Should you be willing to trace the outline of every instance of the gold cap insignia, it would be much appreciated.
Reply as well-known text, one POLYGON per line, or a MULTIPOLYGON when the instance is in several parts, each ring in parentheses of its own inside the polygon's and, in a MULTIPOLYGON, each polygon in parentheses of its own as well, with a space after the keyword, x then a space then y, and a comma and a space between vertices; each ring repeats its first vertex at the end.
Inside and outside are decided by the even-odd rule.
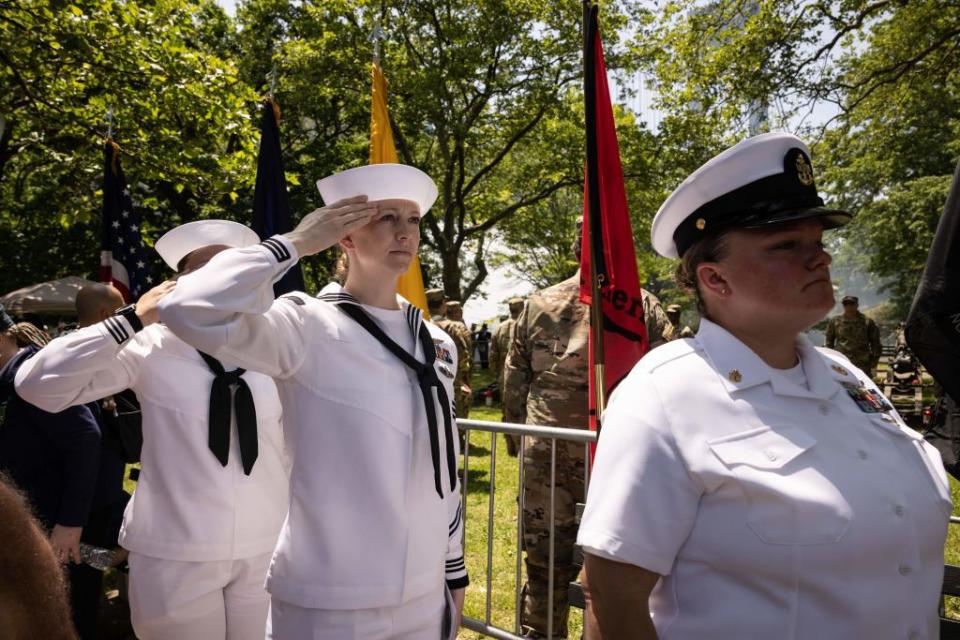
POLYGON ((850 374, 849 373, 846 369, 839 365, 835 364, 833 364, 832 366, 831 364, 831 369, 840 374, 845 376, 850 374))
POLYGON ((802 154, 798 154, 796 158, 796 167, 798 180, 805 186, 809 186, 813 184, 814 180, 814 176, 812 167, 806 160, 802 154))
POLYGON ((728 373, 728 378, 731 382, 738 383, 742 380, 742 375, 736 368, 728 373))
POLYGON ((705 219, 699 217, 696 221, 696 228, 701 231, 705 229, 706 223, 705 219))

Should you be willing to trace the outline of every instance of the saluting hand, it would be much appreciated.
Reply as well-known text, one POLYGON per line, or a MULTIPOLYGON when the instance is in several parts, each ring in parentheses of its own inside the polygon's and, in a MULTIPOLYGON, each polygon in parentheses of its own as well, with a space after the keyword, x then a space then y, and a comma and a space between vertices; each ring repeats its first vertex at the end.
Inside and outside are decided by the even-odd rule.
POLYGON ((294 244, 299 256, 312 255, 330 247, 352 232, 367 224, 378 211, 376 203, 369 203, 366 196, 358 196, 345 199, 315 210, 304 217, 294 231, 284 235, 294 244))
POLYGON ((151 289, 140 297, 136 304, 135 310, 137 315, 144 327, 159 321, 159 316, 157 308, 157 303, 174 289, 176 282, 172 280, 168 280, 151 289))

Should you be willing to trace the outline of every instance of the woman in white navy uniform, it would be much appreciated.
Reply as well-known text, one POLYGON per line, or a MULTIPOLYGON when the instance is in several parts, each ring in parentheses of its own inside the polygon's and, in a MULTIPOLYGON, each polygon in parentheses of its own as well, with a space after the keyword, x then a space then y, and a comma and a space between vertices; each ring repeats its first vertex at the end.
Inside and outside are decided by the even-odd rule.
POLYGON ((457 363, 455 346, 444 332, 421 318, 420 311, 396 294, 397 282, 418 251, 420 217, 436 199, 436 186, 426 174, 409 166, 382 164, 348 170, 317 182, 324 201, 331 204, 306 216, 294 232, 267 239, 258 246, 222 252, 199 272, 186 276, 160 304, 160 318, 183 339, 201 349, 275 377, 282 393, 287 440, 293 455, 290 508, 266 585, 272 596, 272 637, 279 640, 316 639, 421 639, 453 636, 467 581, 461 545, 462 527, 452 382, 457 363), (347 256, 348 270, 344 285, 330 284, 315 298, 297 292, 274 300, 271 287, 297 260, 337 244, 347 256))
POLYGON ((952 503, 939 453, 908 427, 867 376, 837 352, 812 346, 802 332, 826 316, 835 301, 821 231, 843 225, 851 216, 825 207, 817 194, 807 146, 793 135, 774 132, 747 139, 707 162, 674 191, 658 212, 652 226, 652 245, 663 256, 682 259, 677 280, 695 293, 704 319, 695 338, 676 341, 651 351, 616 389, 605 412, 579 540, 586 554, 585 577, 590 638, 723 638, 836 639, 937 638, 945 534, 952 503))
MULTIPOLYGON (((275 383, 263 374, 242 371, 198 352, 156 321, 156 302, 175 285, 166 281, 106 320, 54 340, 21 368, 16 379, 17 392, 26 400, 51 412, 96 400, 129 388, 137 393, 143 416, 142 466, 137 488, 125 512, 119 543, 129 551, 131 619, 140 640, 251 640, 264 637, 270 597, 262 586, 285 514, 289 485, 289 460, 284 448, 280 400, 275 383)), ((167 264, 181 275, 200 267, 219 251, 258 243, 259 237, 247 227, 227 220, 202 220, 179 226, 158 239, 156 249, 167 264)))

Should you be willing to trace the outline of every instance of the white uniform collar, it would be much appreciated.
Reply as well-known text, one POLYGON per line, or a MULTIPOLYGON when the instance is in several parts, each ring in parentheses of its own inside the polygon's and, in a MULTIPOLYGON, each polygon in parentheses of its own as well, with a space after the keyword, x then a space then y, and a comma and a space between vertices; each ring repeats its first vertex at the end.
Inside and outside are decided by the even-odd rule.
MULTIPOLYGON (((362 305, 362 303, 349 293, 345 291, 339 283, 331 282, 324 286, 316 297, 321 300, 334 304, 339 303, 344 303, 362 305)), ((422 314, 419 308, 412 304, 399 294, 396 295, 398 304, 403 311, 414 337, 415 347, 418 342, 417 337, 422 319, 422 314)))
POLYGON ((826 399, 834 395, 840 388, 822 356, 804 334, 798 335, 796 345, 807 379, 809 390, 790 384, 780 376, 771 376, 771 369, 755 352, 725 329, 703 317, 696 337, 697 341, 727 390, 731 394, 765 383, 770 383, 775 394, 822 399, 826 399))

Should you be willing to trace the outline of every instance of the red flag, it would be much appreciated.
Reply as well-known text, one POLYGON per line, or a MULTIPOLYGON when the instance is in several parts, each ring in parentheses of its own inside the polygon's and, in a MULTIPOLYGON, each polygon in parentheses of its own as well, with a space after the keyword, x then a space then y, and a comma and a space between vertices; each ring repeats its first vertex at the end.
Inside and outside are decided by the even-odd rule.
POLYGON ((600 301, 590 318, 594 329, 590 335, 590 428, 597 431, 597 409, 603 407, 605 397, 627 374, 648 349, 641 290, 613 114, 597 20, 597 7, 584 2, 584 81, 586 108, 587 152, 582 238, 580 300, 592 305, 592 279, 596 273, 600 301), (597 364, 603 364, 604 395, 598 404, 597 364), (599 314, 603 317, 602 331, 596 331, 599 314), (602 354, 596 343, 602 344, 602 354))

